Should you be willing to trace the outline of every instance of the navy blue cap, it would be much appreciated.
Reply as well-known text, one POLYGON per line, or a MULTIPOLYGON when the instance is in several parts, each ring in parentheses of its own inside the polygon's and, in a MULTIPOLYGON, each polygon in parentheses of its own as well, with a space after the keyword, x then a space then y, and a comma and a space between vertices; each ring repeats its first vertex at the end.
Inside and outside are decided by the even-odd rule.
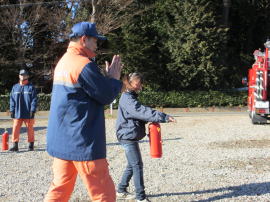
POLYGON ((71 32, 69 35, 69 38, 79 37, 84 36, 88 36, 95 37, 101 40, 106 40, 106 37, 102 35, 98 34, 98 33, 96 29, 96 25, 95 23, 85 22, 79 22, 72 27, 71 32))
POLYGON ((28 71, 24 69, 21 69, 19 73, 19 75, 29 75, 28 71))

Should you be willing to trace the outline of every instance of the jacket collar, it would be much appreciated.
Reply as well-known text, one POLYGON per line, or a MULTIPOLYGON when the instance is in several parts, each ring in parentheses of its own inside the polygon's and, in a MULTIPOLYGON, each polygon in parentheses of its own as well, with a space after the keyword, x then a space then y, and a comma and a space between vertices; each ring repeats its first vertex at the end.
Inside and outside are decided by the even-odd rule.
POLYGON ((138 95, 135 91, 129 90, 126 91, 126 92, 137 97, 138 97, 138 95))
POLYGON ((96 56, 96 54, 88 49, 76 43, 71 41, 69 44, 67 51, 68 52, 69 52, 80 55, 87 57, 90 59, 96 56))
POLYGON ((27 80, 23 80, 25 81, 19 81, 19 84, 23 86, 28 84, 30 82, 27 80))

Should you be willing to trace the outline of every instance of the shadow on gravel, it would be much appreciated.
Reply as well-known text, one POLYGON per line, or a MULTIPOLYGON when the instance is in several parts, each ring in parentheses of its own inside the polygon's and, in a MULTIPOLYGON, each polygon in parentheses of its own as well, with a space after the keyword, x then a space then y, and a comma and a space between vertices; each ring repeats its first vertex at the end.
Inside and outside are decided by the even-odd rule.
POLYGON ((46 151, 46 148, 35 148, 35 151, 46 151))
POLYGON ((31 152, 33 151, 29 151, 25 149, 22 149, 17 152, 6 151, 4 152, 0 152, 0 155, 4 155, 13 154, 23 153, 27 152, 31 152))
MULTIPOLYGON (((166 139, 162 139, 162 142, 166 141, 170 141, 179 140, 183 138, 168 138, 166 139)), ((114 143, 108 143, 105 145, 109 146, 113 146, 120 145, 120 143, 118 142, 114 143)), ((149 140, 142 140, 140 141, 138 142, 140 143, 149 143, 149 140)))
POLYGON ((233 141, 215 142, 209 143, 209 146, 215 149, 216 148, 234 149, 237 148, 269 148, 270 146, 270 139, 260 139, 262 140, 256 139, 253 139, 249 140, 241 140, 233 141))
POLYGON ((14 153, 12 154, 21 153, 33 152, 46 151, 46 149, 44 148, 35 148, 34 151, 28 151, 28 149, 22 149, 17 152, 12 152, 8 151, 0 152, 0 157, 2 155, 6 155, 14 153))
POLYGON ((166 197, 173 196, 181 195, 198 194, 203 194, 219 192, 229 192, 223 194, 211 197, 207 199, 201 200, 194 200, 194 202, 204 202, 215 201, 223 199, 230 199, 235 197, 246 196, 257 196, 266 194, 270 193, 270 182, 265 182, 263 183, 257 183, 245 184, 238 186, 233 186, 215 189, 206 190, 200 191, 189 192, 169 193, 164 193, 153 195, 147 195, 150 197, 157 197, 168 196, 166 197))
MULTIPOLYGON (((47 127, 34 127, 34 130, 35 132, 41 130, 47 129, 47 127)), ((21 127, 21 129, 20 133, 26 133, 27 131, 26 127, 21 127)), ((1 135, 5 132, 5 128, 0 128, 0 135, 1 135)), ((13 133, 12 132, 12 128, 6 128, 9 134, 13 133)))
MULTIPOLYGON (((1 135, 5 132, 5 128, 0 128, 0 135, 1 135)), ((6 129, 10 135, 12 132, 12 128, 6 128, 6 129)))
MULTIPOLYGON (((4 151, 0 151, 0 155, 6 155, 14 153, 14 154, 19 153, 35 152, 41 152, 46 151, 46 144, 38 144, 40 145, 35 145, 34 147, 34 151, 28 151, 28 147, 20 147, 20 144, 19 146, 19 150, 18 152, 4 151)), ((1 199, 0 201, 1 202, 1 199)))
POLYGON ((10 154, 10 152, 0 152, 0 155, 6 155, 10 154))

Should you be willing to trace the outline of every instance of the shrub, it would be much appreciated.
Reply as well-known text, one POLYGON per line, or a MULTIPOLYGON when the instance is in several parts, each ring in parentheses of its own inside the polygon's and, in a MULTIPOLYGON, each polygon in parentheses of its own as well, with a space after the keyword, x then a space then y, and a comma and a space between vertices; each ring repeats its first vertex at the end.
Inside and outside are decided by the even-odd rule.
MULTIPOLYGON (((38 94, 38 104, 37 111, 45 111, 49 110, 50 106, 51 95, 49 94, 38 94)), ((9 111, 9 102, 10 96, 8 95, 0 95, 0 111, 3 112, 9 111)))
POLYGON ((177 107, 181 108, 188 107, 198 107, 221 106, 241 106, 246 105, 247 97, 247 92, 242 92, 208 91, 186 91, 174 92, 176 91, 168 92, 149 92, 145 91, 140 94, 139 100, 146 105, 153 107, 177 107))

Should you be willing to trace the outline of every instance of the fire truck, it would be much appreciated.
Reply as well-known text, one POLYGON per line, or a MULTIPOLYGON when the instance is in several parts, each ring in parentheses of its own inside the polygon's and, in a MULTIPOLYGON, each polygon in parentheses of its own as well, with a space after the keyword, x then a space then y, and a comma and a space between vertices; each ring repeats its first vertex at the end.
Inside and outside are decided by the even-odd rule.
POLYGON ((255 59, 255 63, 251 66, 253 67, 248 70, 248 79, 247 83, 248 87, 248 107, 249 115, 253 124, 262 124, 267 123, 269 112, 269 106, 270 90, 269 92, 270 84, 270 58, 269 60, 270 54, 270 40, 266 40, 268 41, 264 44, 265 48, 264 52, 260 50, 256 50, 253 54, 255 59))

